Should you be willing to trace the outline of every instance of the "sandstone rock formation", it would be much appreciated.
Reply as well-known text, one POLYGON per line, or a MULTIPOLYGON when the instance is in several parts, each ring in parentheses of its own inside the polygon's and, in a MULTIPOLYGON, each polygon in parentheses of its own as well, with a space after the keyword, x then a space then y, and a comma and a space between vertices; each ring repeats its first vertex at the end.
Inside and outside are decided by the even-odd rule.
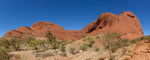
POLYGON ((132 39, 143 36, 143 31, 140 23, 137 17, 132 13, 128 11, 124 12, 119 15, 117 15, 110 13, 103 13, 98 19, 93 22, 89 24, 81 30, 80 31, 72 30, 66 31, 68 30, 66 30, 62 27, 56 24, 49 22, 42 21, 40 22, 35 23, 30 27, 32 28, 25 27, 21 27, 15 30, 12 30, 8 32, 4 35, 4 37, 13 36, 23 36, 28 33, 29 33, 36 37, 45 37, 45 35, 46 31, 50 30, 55 36, 56 34, 56 38, 61 40, 65 40, 80 39, 82 35, 88 34, 89 35, 97 35, 103 32, 119 32, 121 35, 121 37, 126 38, 132 39))
POLYGON ((28 34, 32 33, 32 31, 29 27, 23 26, 24 27, 20 27, 17 29, 16 30, 21 32, 24 33, 30 33, 28 34))
POLYGON ((88 25, 83 29, 81 31, 88 34, 92 35, 96 35, 101 33, 102 32, 118 32, 120 33, 122 37, 132 39, 143 36, 143 31, 140 23, 137 17, 132 13, 128 11, 124 12, 119 15, 117 15, 110 13, 104 13, 101 15, 100 16, 97 20, 88 25))
POLYGON ((5 37, 12 37, 15 36, 20 37, 24 34, 22 32, 15 30, 11 30, 7 32, 4 36, 5 37))
POLYGON ((34 24, 31 26, 31 30, 33 30, 36 34, 33 35, 40 35, 38 36, 42 37, 40 36, 45 37, 45 33, 49 30, 55 35, 56 35, 57 38, 63 40, 67 40, 78 39, 80 38, 74 35, 70 32, 66 30, 62 27, 56 24, 50 22, 40 21, 42 22, 38 22, 34 24))

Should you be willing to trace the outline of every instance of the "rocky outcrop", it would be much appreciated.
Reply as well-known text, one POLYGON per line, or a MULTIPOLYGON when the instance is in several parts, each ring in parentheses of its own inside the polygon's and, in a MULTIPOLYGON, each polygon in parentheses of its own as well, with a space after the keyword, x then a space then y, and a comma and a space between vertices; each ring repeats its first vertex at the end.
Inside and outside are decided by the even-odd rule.
POLYGON ((126 38, 132 39, 143 36, 143 31, 140 23, 137 17, 132 13, 128 11, 124 12, 119 15, 117 15, 110 13, 104 13, 101 15, 100 16, 97 20, 92 23, 88 25, 83 29, 81 31, 87 34, 94 35, 100 34, 102 32, 119 32, 121 35, 121 37, 126 38))
POLYGON ((23 33, 19 31, 15 30, 11 30, 7 32, 4 36, 5 37, 14 37, 12 36, 22 37, 23 33))
POLYGON ((10 31, 5 34, 4 37, 13 36, 25 36, 23 35, 29 33, 36 37, 45 37, 45 35, 46 31, 50 30, 55 36, 56 34, 56 38, 62 40, 70 40, 75 39, 73 40, 80 39, 81 37, 81 36, 86 34, 91 35, 97 35, 103 32, 119 32, 121 35, 121 37, 126 38, 132 39, 143 36, 143 31, 140 23, 138 19, 134 14, 129 11, 127 11, 120 14, 121 15, 117 15, 110 13, 103 13, 98 19, 84 27, 83 29, 79 31, 75 30, 70 30, 68 31, 66 30, 62 27, 56 24, 49 22, 43 21, 35 23, 30 27, 32 28, 26 27, 21 27, 15 30, 10 31))
POLYGON ((33 30, 36 34, 33 35, 40 35, 38 36, 42 37, 40 36, 45 37, 45 35, 46 31, 50 30, 57 38, 57 39, 64 40, 68 40, 79 39, 79 37, 74 35, 73 33, 66 30, 62 27, 56 24, 49 22, 42 21, 40 22, 35 23, 31 26, 31 30, 33 30))
POLYGON ((32 33, 32 30, 28 27, 24 26, 23 27, 19 27, 19 28, 15 30, 18 31, 19 31, 23 33, 30 33, 28 34, 32 33))

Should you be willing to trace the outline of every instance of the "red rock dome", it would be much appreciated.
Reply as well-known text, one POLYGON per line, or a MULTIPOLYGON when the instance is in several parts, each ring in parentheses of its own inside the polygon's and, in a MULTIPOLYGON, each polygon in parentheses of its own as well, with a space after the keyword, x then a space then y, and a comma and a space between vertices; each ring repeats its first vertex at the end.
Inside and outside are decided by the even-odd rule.
POLYGON ((93 35, 97 35, 103 32, 119 32, 121 35, 121 37, 126 38, 132 39, 137 38, 143 36, 143 31, 140 23, 138 19, 134 14, 129 11, 127 11, 120 14, 121 15, 117 15, 110 13, 104 13, 101 15, 100 15, 98 19, 84 27, 83 29, 79 31, 75 30, 70 30, 68 31, 66 30, 62 27, 56 24, 49 22, 43 21, 35 23, 30 27, 32 28, 26 27, 19 27, 18 29, 14 30, 12 30, 8 32, 4 35, 4 37, 13 36, 23 36, 27 33, 32 33, 33 36, 38 37, 45 37, 45 35, 46 31, 50 30, 55 36, 56 34, 56 38, 61 40, 65 40, 80 39, 82 35, 86 34, 93 35))

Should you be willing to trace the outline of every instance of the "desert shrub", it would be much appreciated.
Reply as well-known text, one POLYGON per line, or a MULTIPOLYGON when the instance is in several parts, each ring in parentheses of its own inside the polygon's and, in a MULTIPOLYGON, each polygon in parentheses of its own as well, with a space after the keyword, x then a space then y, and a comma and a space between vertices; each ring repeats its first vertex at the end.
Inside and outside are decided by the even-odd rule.
POLYGON ((104 48, 109 51, 110 57, 111 58, 115 58, 110 56, 113 56, 111 54, 116 52, 118 49, 129 46, 129 42, 128 39, 124 38, 125 39, 121 39, 119 34, 114 32, 112 33, 107 33, 105 37, 106 39, 104 43, 103 44, 104 48))
POLYGON ((84 38, 88 35, 82 35, 83 39, 84 38))
POLYGON ((60 46, 60 41, 59 43, 56 39, 56 36, 52 34, 52 32, 51 31, 47 31, 46 34, 46 36, 48 39, 52 49, 58 49, 60 46))
POLYGON ((129 40, 126 38, 118 40, 120 41, 120 48, 123 47, 129 46, 129 40))
POLYGON ((17 37, 19 38, 15 37, 14 39, 10 40, 10 41, 12 48, 16 51, 20 50, 21 42, 21 38, 17 37))
POLYGON ((54 49, 58 49, 60 46, 59 42, 56 41, 51 43, 51 48, 54 49))
POLYGON ((80 46, 80 50, 85 51, 87 50, 88 46, 85 44, 80 46))
POLYGON ((105 43, 103 44, 105 48, 106 49, 110 51, 111 53, 115 53, 119 48, 121 48, 129 46, 128 43, 129 42, 125 40, 127 39, 123 40, 125 39, 121 40, 113 41, 109 42, 109 44, 105 43))
POLYGON ((101 37, 100 36, 96 36, 97 39, 101 37))
POLYGON ((138 41, 135 39, 131 40, 130 39, 130 44, 134 44, 138 41))
POLYGON ((114 43, 106 44, 104 44, 105 49, 109 50, 110 53, 113 53, 118 49, 118 43, 117 42, 115 42, 114 43), (116 43, 117 43, 117 44, 114 44, 116 43))
POLYGON ((65 47, 66 49, 65 45, 62 45, 60 49, 61 52, 65 52, 66 51, 65 47))
POLYGON ((50 44, 53 44, 51 43, 56 41, 56 37, 52 34, 52 32, 48 30, 46 33, 46 35, 45 35, 48 39, 50 44))
POLYGON ((10 49, 11 44, 10 41, 11 40, 3 39, 1 41, 1 46, 7 48, 5 49, 10 49))
POLYGON ((130 40, 130 44, 134 44, 139 41, 145 40, 149 40, 150 38, 150 36, 144 36, 142 37, 130 40))
POLYGON ((120 36, 117 32, 113 32, 111 33, 107 33, 106 36, 106 40, 112 40, 116 38, 119 38, 120 36))
POLYGON ((69 50, 71 54, 75 54, 75 48, 71 47, 70 50, 69 50))
POLYGON ((0 48, 0 59, 5 60, 9 60, 8 50, 6 49, 0 48))
POLYGON ((75 42, 75 40, 70 40, 72 41, 68 41, 67 44, 69 44, 75 42))
POLYGON ((86 41, 88 46, 88 47, 92 47, 95 42, 93 38, 93 36, 88 36, 88 35, 84 37, 83 40, 84 41, 86 41))
POLYGON ((36 50, 40 49, 40 48, 44 47, 44 41, 42 40, 31 40, 29 43, 29 47, 31 47, 36 50))
POLYGON ((97 47, 95 47, 95 51, 98 52, 100 49, 97 47))
POLYGON ((119 42, 117 40, 116 42, 116 37, 117 39, 119 35, 116 34, 118 33, 107 33, 106 36, 106 40, 103 44, 105 49, 109 50, 111 52, 109 53, 114 53, 119 47, 118 46, 119 42))
POLYGON ((139 38, 141 40, 149 40, 150 38, 150 36, 144 36, 139 38))
POLYGON ((88 35, 84 37, 83 40, 89 42, 93 42, 93 36, 88 36, 88 35))
POLYGON ((27 43, 31 43, 29 42, 36 39, 33 37, 28 37, 24 39, 25 41, 23 42, 27 43))
POLYGON ((3 43, 1 45, 7 49, 15 50, 16 51, 20 50, 21 40, 19 37, 13 37, 13 38, 9 40, 8 39, 4 39, 0 42, 3 43))
POLYGON ((93 43, 88 43, 88 45, 87 43, 88 47, 92 47, 93 45, 93 43))

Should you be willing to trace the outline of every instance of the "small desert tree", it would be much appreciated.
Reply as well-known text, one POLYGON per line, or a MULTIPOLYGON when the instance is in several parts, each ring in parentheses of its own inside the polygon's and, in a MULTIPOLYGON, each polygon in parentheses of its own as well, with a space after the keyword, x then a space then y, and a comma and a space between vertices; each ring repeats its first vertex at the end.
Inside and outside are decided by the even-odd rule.
POLYGON ((54 43, 56 41, 56 37, 52 34, 52 32, 48 30, 46 33, 46 37, 47 37, 50 43, 51 45, 53 41, 54 43))
POLYGON ((46 37, 47 37, 52 49, 57 49, 61 46, 58 45, 60 45, 58 41, 56 41, 56 39, 55 35, 53 35, 51 31, 48 30, 46 33, 46 37))

